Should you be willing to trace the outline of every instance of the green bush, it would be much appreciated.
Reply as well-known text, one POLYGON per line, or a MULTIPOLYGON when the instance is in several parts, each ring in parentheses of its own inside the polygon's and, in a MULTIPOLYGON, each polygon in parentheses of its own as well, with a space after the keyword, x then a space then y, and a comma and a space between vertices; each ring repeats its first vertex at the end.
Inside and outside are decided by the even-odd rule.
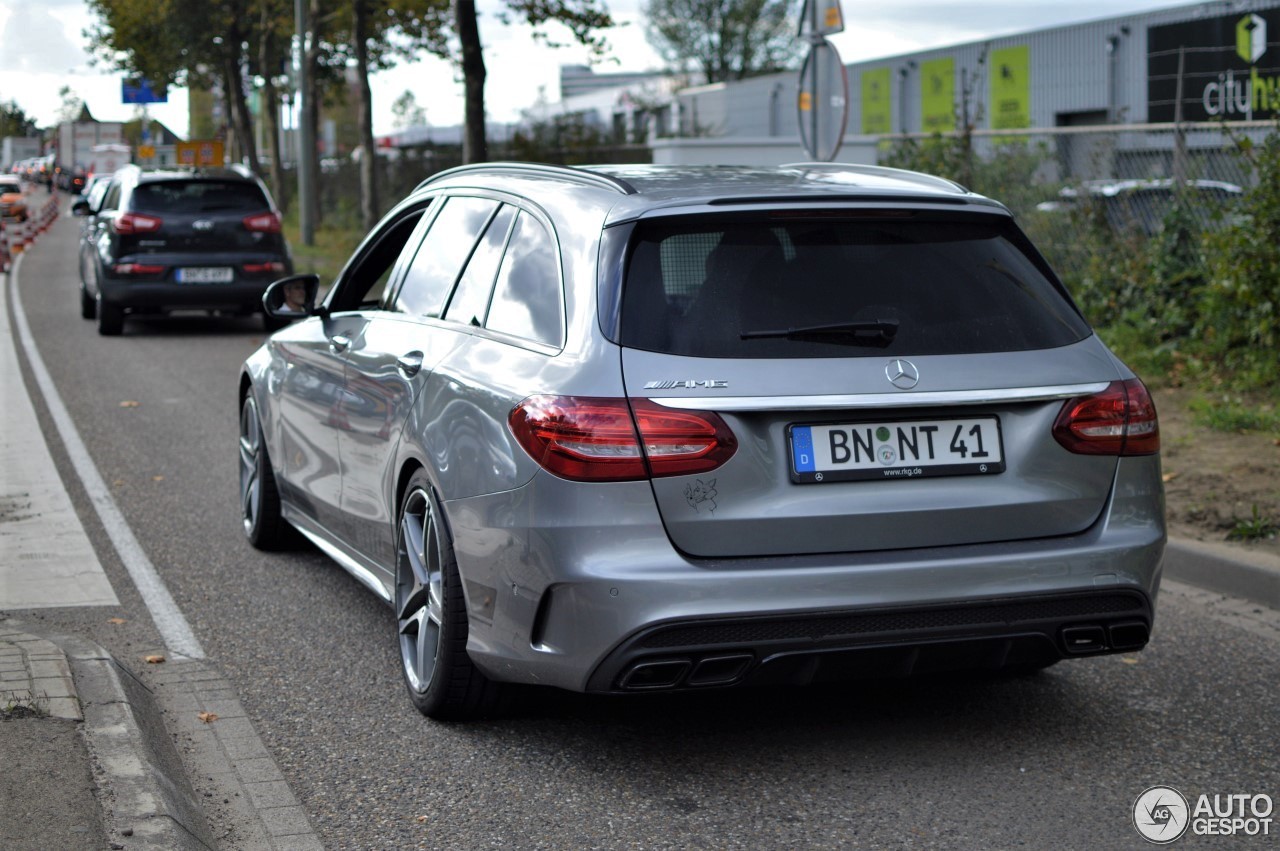
POLYGON ((1256 170, 1256 184, 1246 194, 1231 225, 1210 236, 1208 243, 1208 279, 1194 332, 1197 347, 1210 363, 1218 380, 1242 388, 1275 388, 1280 367, 1280 246, 1280 134, 1273 132, 1257 147, 1244 140, 1240 145, 1241 155, 1249 159, 1256 170))

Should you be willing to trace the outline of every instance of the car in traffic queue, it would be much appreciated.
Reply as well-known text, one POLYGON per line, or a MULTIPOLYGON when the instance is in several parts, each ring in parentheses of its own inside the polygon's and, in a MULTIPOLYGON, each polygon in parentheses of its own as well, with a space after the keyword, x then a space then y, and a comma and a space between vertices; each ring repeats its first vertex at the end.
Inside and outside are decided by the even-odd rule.
MULTIPOLYGON (((263 182, 244 167, 146 169, 129 164, 115 172, 96 207, 85 197, 71 205, 75 216, 92 216, 81 244, 82 256, 81 317, 96 320, 100 335, 121 335, 127 315, 161 315, 180 310, 203 310, 235 315, 262 314, 262 296, 269 283, 292 270, 291 254, 281 228, 281 216, 263 182)), ((263 316, 269 330, 282 324, 263 316)))
POLYGON ((515 683, 614 695, 905 676, 959 668, 1028 673, 1061 661, 1143 649, 1151 633, 1166 538, 1157 413, 1143 382, 1104 345, 1004 206, 938 177, 878 167, 808 163, 774 168, 485 164, 448 170, 423 182, 372 230, 322 298, 316 275, 285 277, 263 296, 268 315, 294 320, 246 360, 239 380, 239 495, 244 531, 253 546, 274 550, 301 533, 391 607, 401 670, 412 704, 433 719, 467 719, 495 712, 515 683))
POLYGON ((8 219, 19 222, 27 221, 28 211, 25 195, 21 181, 17 176, 5 175, 0 175, 0 218, 8 219))

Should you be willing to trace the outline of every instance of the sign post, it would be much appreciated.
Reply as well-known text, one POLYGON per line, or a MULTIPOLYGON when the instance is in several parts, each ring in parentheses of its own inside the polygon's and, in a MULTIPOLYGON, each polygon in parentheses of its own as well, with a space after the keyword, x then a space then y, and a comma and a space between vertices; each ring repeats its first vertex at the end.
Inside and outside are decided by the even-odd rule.
POLYGON ((809 44, 809 51, 800 72, 797 102, 797 118, 802 142, 809 157, 815 161, 829 162, 834 159, 841 146, 848 119, 848 82, 847 71, 835 47, 825 36, 844 31, 842 11, 838 0, 805 0, 799 33, 809 44))

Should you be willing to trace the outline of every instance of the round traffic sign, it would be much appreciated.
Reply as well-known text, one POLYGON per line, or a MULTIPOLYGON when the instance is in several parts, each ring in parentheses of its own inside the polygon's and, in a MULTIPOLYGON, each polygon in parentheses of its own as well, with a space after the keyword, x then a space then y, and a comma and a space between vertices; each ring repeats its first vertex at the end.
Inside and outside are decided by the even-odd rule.
POLYGON ((831 161, 840 150, 848 118, 848 82, 847 71, 834 45, 824 39, 812 45, 801 70, 797 104, 799 128, 802 142, 809 157, 816 161, 831 161))

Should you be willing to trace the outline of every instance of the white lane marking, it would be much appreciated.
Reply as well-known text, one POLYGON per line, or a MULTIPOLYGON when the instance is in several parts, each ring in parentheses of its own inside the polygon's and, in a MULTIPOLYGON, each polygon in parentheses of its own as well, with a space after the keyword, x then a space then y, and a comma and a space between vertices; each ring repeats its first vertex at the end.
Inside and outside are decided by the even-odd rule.
POLYGON ((195 659, 205 659, 204 651, 154 566, 132 532, 85 447, 36 347, 22 305, 18 283, 25 252, 17 257, 10 272, 10 289, 13 306, 13 321, 34 377, 74 468, 116 550, 138 589, 168 649, 173 652, 195 659))

